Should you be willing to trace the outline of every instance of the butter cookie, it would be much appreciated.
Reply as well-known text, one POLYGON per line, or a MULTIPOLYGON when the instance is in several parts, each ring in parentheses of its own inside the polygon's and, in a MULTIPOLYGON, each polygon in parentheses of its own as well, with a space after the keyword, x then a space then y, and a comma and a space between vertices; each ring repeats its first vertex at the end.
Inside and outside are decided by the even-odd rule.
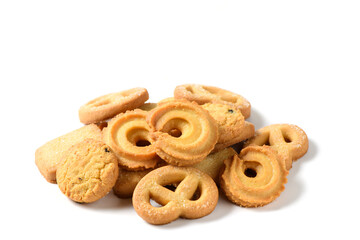
POLYGON ((220 179, 220 185, 229 200, 238 205, 245 207, 258 207, 266 205, 276 199, 285 188, 284 184, 287 182, 287 178, 288 172, 280 162, 278 156, 274 150, 267 146, 250 146, 245 148, 240 152, 239 156, 235 155, 233 159, 228 159, 224 161, 225 167, 220 179))
POLYGON ((135 188, 132 200, 134 208, 139 216, 149 223, 158 225, 170 223, 180 217, 191 219, 200 218, 209 214, 215 209, 218 199, 218 189, 211 177, 197 169, 190 167, 180 167, 168 165, 154 170, 149 173, 144 177, 140 181, 135 188), (161 205, 162 206, 153 206, 151 200, 161 205))
POLYGON ((148 91, 144 88, 133 88, 128 90, 127 90, 116 93, 112 93, 96 98, 92 100, 80 107, 79 112, 79 117, 81 122, 85 124, 94 123, 100 122, 115 116, 120 113, 137 108, 144 104, 148 100, 149 96, 148 91))
POLYGON ((104 141, 114 152, 118 158, 119 164, 124 168, 136 170, 148 169, 149 168, 154 168, 160 160, 156 153, 154 141, 150 136, 150 127, 146 121, 147 112, 139 109, 135 109, 118 115, 109 121, 107 127, 103 129, 104 141))
POLYGON ((153 140, 156 147, 156 153, 164 160, 170 164, 181 166, 188 166, 201 161, 213 150, 218 138, 218 127, 215 121, 208 112, 195 103, 184 100, 175 100, 161 103, 147 115, 147 121, 151 128, 151 137, 153 140))
POLYGON ((115 183, 119 173, 117 159, 115 155, 107 145, 99 141, 92 139, 85 139, 85 140, 72 146, 68 151, 68 153, 64 159, 59 165, 56 175, 57 182, 60 189, 64 194, 72 200, 81 203, 88 203, 93 202, 103 197, 111 190, 115 183))
POLYGON ((178 99, 185 99, 196 102, 200 104, 211 103, 219 103, 228 105, 234 109, 239 109, 246 120, 250 116, 251 112, 251 107, 250 102, 240 95, 217 87, 201 85, 197 84, 187 84, 181 85, 176 87, 174 91, 174 97, 178 99))

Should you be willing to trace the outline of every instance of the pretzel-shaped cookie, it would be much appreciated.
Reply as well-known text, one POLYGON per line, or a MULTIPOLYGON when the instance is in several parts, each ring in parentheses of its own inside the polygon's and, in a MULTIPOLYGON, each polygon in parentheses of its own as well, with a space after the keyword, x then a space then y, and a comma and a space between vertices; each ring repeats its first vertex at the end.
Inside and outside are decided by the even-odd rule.
POLYGON ((160 160, 156 153, 153 141, 150 137, 150 127, 146 121, 147 112, 137 109, 120 114, 109 121, 108 126, 103 131, 104 141, 114 152, 117 156, 120 165, 128 169, 141 169, 154 168, 160 160))
POLYGON ((211 103, 217 103, 229 105, 230 107, 235 108, 240 110, 245 119, 249 117, 251 112, 251 107, 250 102, 240 95, 223 89, 211 86, 200 85, 196 84, 187 84, 181 85, 176 87, 174 91, 174 97, 178 99, 186 99, 190 101, 194 101, 200 104, 211 103))
POLYGON ((147 121, 152 129, 151 137, 155 142, 156 152, 162 159, 171 164, 181 166, 188 166, 201 161, 213 150, 218 138, 218 128, 217 124, 207 111, 194 102, 192 103, 186 100, 172 100, 160 104, 147 115, 147 121))
POLYGON ((308 148, 308 139, 306 133, 299 127, 295 125, 289 124, 273 124, 260 129, 256 131, 254 137, 250 138, 246 143, 245 146, 255 145, 257 146, 268 145, 272 147, 278 154, 283 163, 288 171, 292 166, 292 162, 300 158, 307 152, 308 148))
POLYGON ((168 165, 154 170, 141 179, 134 190, 133 199, 133 205, 138 215, 151 224, 166 224, 180 217, 192 219, 196 218, 200 218, 209 214, 214 210, 218 200, 218 190, 216 185, 212 179, 207 175, 199 170, 189 167, 180 167, 168 165), (153 200, 161 205, 161 207, 152 206, 150 200, 153 200), (177 187, 173 192, 169 187, 177 187))
POLYGON ((105 120, 125 111, 134 109, 141 106, 144 102, 148 100, 149 95, 146 89, 138 87, 115 93, 108 94, 94 99, 80 107, 79 112, 79 117, 81 122, 85 124, 101 122, 101 121, 105 120))
POLYGON ((239 156, 235 155, 233 159, 228 159, 224 160, 225 168, 220 178, 221 187, 230 201, 244 207, 259 207, 267 204, 271 202, 279 196, 281 192, 285 189, 284 185, 287 181, 288 172, 279 161, 278 156, 269 146, 250 146, 245 148, 240 152, 239 156))

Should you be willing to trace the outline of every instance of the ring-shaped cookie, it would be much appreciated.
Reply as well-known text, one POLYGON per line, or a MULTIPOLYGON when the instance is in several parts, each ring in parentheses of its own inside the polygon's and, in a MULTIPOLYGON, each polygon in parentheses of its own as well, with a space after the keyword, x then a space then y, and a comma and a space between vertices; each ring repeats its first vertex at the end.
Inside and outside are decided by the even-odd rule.
POLYGON ((150 127, 146 121, 147 112, 137 109, 136 110, 128 111, 117 116, 110 120, 107 127, 103 129, 104 138, 104 142, 109 145, 116 155, 117 155, 120 165, 128 169, 141 169, 154 168, 160 160, 156 153, 154 142, 150 137, 150 127))
POLYGON ((220 181, 221 187, 230 201, 231 201, 238 205, 245 207, 257 207, 265 205, 271 202, 279 196, 281 192, 285 189, 284 185, 287 181, 288 172, 279 161, 278 156, 270 147, 250 146, 240 152, 239 156, 235 155, 233 159, 228 159, 224 161, 225 166, 224 171, 221 176, 220 181))
POLYGON ((199 218, 210 214, 214 209, 218 200, 218 189, 211 177, 197 169, 190 167, 180 167, 168 165, 154 170, 149 173, 144 177, 140 181, 135 188, 133 196, 133 205, 138 215, 151 224, 165 224, 175 220, 180 217, 191 219, 199 218), (151 199, 162 206, 157 207, 151 204, 151 199))
POLYGON ((250 138, 245 144, 245 146, 255 145, 260 146, 266 145, 270 146, 277 152, 286 168, 288 171, 292 166, 292 162, 300 158, 307 152, 308 148, 308 139, 306 133, 299 127, 295 125, 289 124, 273 124, 260 129, 256 131, 254 137, 250 138))
POLYGON ((198 104, 189 102, 185 100, 175 100, 160 104, 148 114, 147 121, 151 127, 152 130, 151 137, 155 142, 156 152, 162 159, 171 164, 181 166, 188 166, 201 161, 213 150, 218 138, 218 129, 217 124, 207 111, 200 107, 198 104))
POLYGON ((194 84, 186 84, 182 85, 176 87, 174 91, 174 97, 178 99, 186 99, 190 101, 194 101, 200 104, 211 103, 219 103, 228 105, 233 108, 239 109, 246 120, 250 115, 251 111, 251 107, 250 102, 240 95, 217 87, 209 86, 194 84))
POLYGON ((79 112, 79 117, 81 122, 85 124, 101 122, 114 116, 125 111, 134 109, 141 106, 144 102, 148 100, 149 95, 146 89, 138 87, 115 93, 108 94, 94 99, 80 107, 79 112))

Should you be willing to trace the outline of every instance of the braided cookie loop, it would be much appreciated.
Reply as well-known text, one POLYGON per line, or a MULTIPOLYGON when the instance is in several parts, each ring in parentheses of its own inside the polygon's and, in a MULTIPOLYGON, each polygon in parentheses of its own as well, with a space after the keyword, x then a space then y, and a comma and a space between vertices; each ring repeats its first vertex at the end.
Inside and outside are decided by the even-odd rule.
POLYGON ((151 138, 155 141, 156 153, 167 162, 174 165, 183 166, 188 166, 201 161, 213 150, 218 138, 218 129, 217 124, 214 119, 210 116, 208 112, 195 103, 192 103, 185 100, 174 100, 160 104, 148 114, 147 119, 152 131, 151 138))
POLYGON ((233 159, 228 159, 224 161, 225 168, 220 180, 221 187, 230 201, 231 201, 238 205, 245 207, 258 207, 263 206, 271 202, 279 196, 281 192, 285 189, 284 185, 287 181, 288 172, 279 162, 277 154, 269 147, 265 146, 261 147, 257 146, 249 146, 241 151, 239 156, 235 155, 233 159))
POLYGON ((110 146, 110 147, 118 157, 119 164, 125 168, 130 169, 136 169, 140 170, 143 169, 154 168, 160 160, 155 151, 155 146, 153 145, 153 141, 150 137, 150 128, 146 121, 147 112, 137 109, 120 114, 109 121, 108 126, 103 130, 104 136, 104 142, 110 146))
POLYGON ((212 103, 216 103, 225 104, 233 108, 240 110, 245 119, 250 117, 251 107, 250 102, 240 95, 223 89, 211 86, 200 85, 196 84, 187 84, 181 85, 176 87, 174 91, 174 97, 178 99, 185 99, 196 102, 199 104, 212 103))
POLYGON ((308 148, 308 139, 306 133, 299 127, 295 125, 289 124, 273 124, 260 129, 256 131, 254 137, 250 138, 246 143, 245 146, 256 145, 256 146, 269 145, 277 152, 281 159, 287 170, 291 169, 292 165, 292 162, 300 158, 307 152, 308 148))
POLYGON ((132 199, 134 208, 139 216, 149 223, 158 225, 170 223, 180 217, 191 219, 200 218, 209 214, 214 210, 218 200, 218 190, 216 185, 212 178, 199 170, 189 167, 180 167, 168 165, 154 170, 149 173, 144 177, 140 181, 135 188, 132 199), (161 205, 160 207, 153 206, 150 201, 152 200, 161 205))
POLYGON ((149 95, 146 89, 138 87, 115 93, 108 94, 94 99, 80 107, 79 112, 79 117, 81 122, 85 124, 94 123, 100 122, 115 116, 120 113, 137 108, 144 104, 144 102, 148 100, 149 95))

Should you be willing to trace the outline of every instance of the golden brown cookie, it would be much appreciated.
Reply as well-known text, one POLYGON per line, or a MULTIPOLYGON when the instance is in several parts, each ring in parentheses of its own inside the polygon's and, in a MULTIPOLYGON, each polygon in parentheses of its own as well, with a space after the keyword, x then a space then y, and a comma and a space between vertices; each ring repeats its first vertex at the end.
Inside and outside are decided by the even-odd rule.
POLYGON ((221 187, 230 201, 238 205, 245 207, 258 207, 263 206, 271 202, 279 196, 281 192, 285 189, 284 185, 287 181, 288 172, 279 161, 279 157, 274 150, 267 146, 250 146, 245 148, 240 152, 239 156, 235 155, 233 159, 228 159, 224 161, 225 167, 223 173, 221 174, 220 181, 221 187))
POLYGON ((154 169, 148 169, 137 171, 133 171, 121 168, 119 168, 119 175, 114 187, 113 188, 114 194, 120 198, 128 198, 132 197, 135 188, 139 181, 148 173, 154 169))
POLYGON ((189 167, 178 167, 169 165, 153 170, 140 180, 136 187, 132 198, 134 207, 138 215, 150 224, 166 224, 180 217, 191 219, 200 218, 209 214, 214 210, 218 200, 218 189, 211 177, 197 169, 189 167), (161 205, 160 207, 153 206, 150 201, 152 200, 161 205))
POLYGON ((215 121, 208 112, 195 103, 192 103, 185 100, 175 100, 161 103, 160 105, 148 113, 147 120, 151 128, 151 137, 154 141, 156 152, 161 158, 170 164, 181 166, 188 166, 201 161, 213 150, 218 138, 218 127, 215 121))
POLYGON ((135 88, 127 90, 121 92, 108 94, 94 99, 80 107, 79 112, 79 117, 81 122, 85 124, 94 123, 100 122, 115 116, 120 113, 137 108, 144 104, 148 100, 149 96, 147 90, 144 88, 135 88))
POLYGON ((201 105, 205 110, 206 109, 215 120, 218 124, 219 135, 218 142, 216 142, 220 144, 228 142, 237 137, 241 134, 244 128, 245 122, 244 118, 240 110, 233 108, 229 107, 229 105, 214 103, 208 103, 201 105))
POLYGON ((250 139, 246 141, 245 146, 255 145, 256 146, 260 146, 267 145, 272 147, 278 154, 282 162, 288 171, 292 166, 292 162, 300 158, 307 152, 308 148, 308 139, 306 133, 299 127, 295 125, 289 124, 273 124, 260 129, 256 131, 255 136, 250 139))
POLYGON ((220 171, 224 165, 224 161, 227 159, 232 159, 235 154, 237 154, 235 150, 233 148, 229 147, 221 150, 215 153, 210 154, 202 161, 196 164, 195 164, 191 166, 202 171, 210 176, 217 183, 218 183, 219 175, 220 171))
POLYGON ((35 162, 40 172, 48 182, 52 183, 56 183, 56 172, 59 162, 63 159, 64 155, 69 148, 73 145, 82 141, 87 138, 91 138, 99 140, 103 139, 101 131, 98 126, 94 124, 90 124, 85 126, 52 140, 46 143, 42 146, 37 149, 35 153, 35 162))
POLYGON ((65 195, 74 201, 84 203, 93 202, 103 197, 111 190, 115 183, 119 173, 117 159, 115 155, 107 145, 102 142, 92 139, 85 139, 85 140, 71 147, 68 151, 68 153, 64 159, 59 165, 56 175, 57 182, 60 189, 65 195))
POLYGON ((234 136, 234 138, 228 140, 230 141, 220 143, 218 142, 215 146, 213 151, 215 152, 233 145, 243 141, 254 136, 255 131, 255 127, 252 123, 245 121, 244 124, 243 129, 238 135, 234 136))
POLYGON ((115 117, 108 122, 108 126, 103 131, 104 141, 114 152, 118 158, 119 164, 124 168, 136 170, 154 168, 161 159, 156 155, 156 151, 154 141, 150 136, 150 127, 146 121, 147 112, 135 108, 135 110, 120 114, 115 117))
POLYGON ((176 87, 174 91, 174 97, 178 99, 185 99, 196 102, 200 104, 211 103, 219 103, 229 105, 233 109, 239 109, 246 120, 250 115, 251 111, 251 107, 250 102, 240 95, 223 89, 211 86, 200 85, 196 84, 186 84, 182 85, 176 87))

